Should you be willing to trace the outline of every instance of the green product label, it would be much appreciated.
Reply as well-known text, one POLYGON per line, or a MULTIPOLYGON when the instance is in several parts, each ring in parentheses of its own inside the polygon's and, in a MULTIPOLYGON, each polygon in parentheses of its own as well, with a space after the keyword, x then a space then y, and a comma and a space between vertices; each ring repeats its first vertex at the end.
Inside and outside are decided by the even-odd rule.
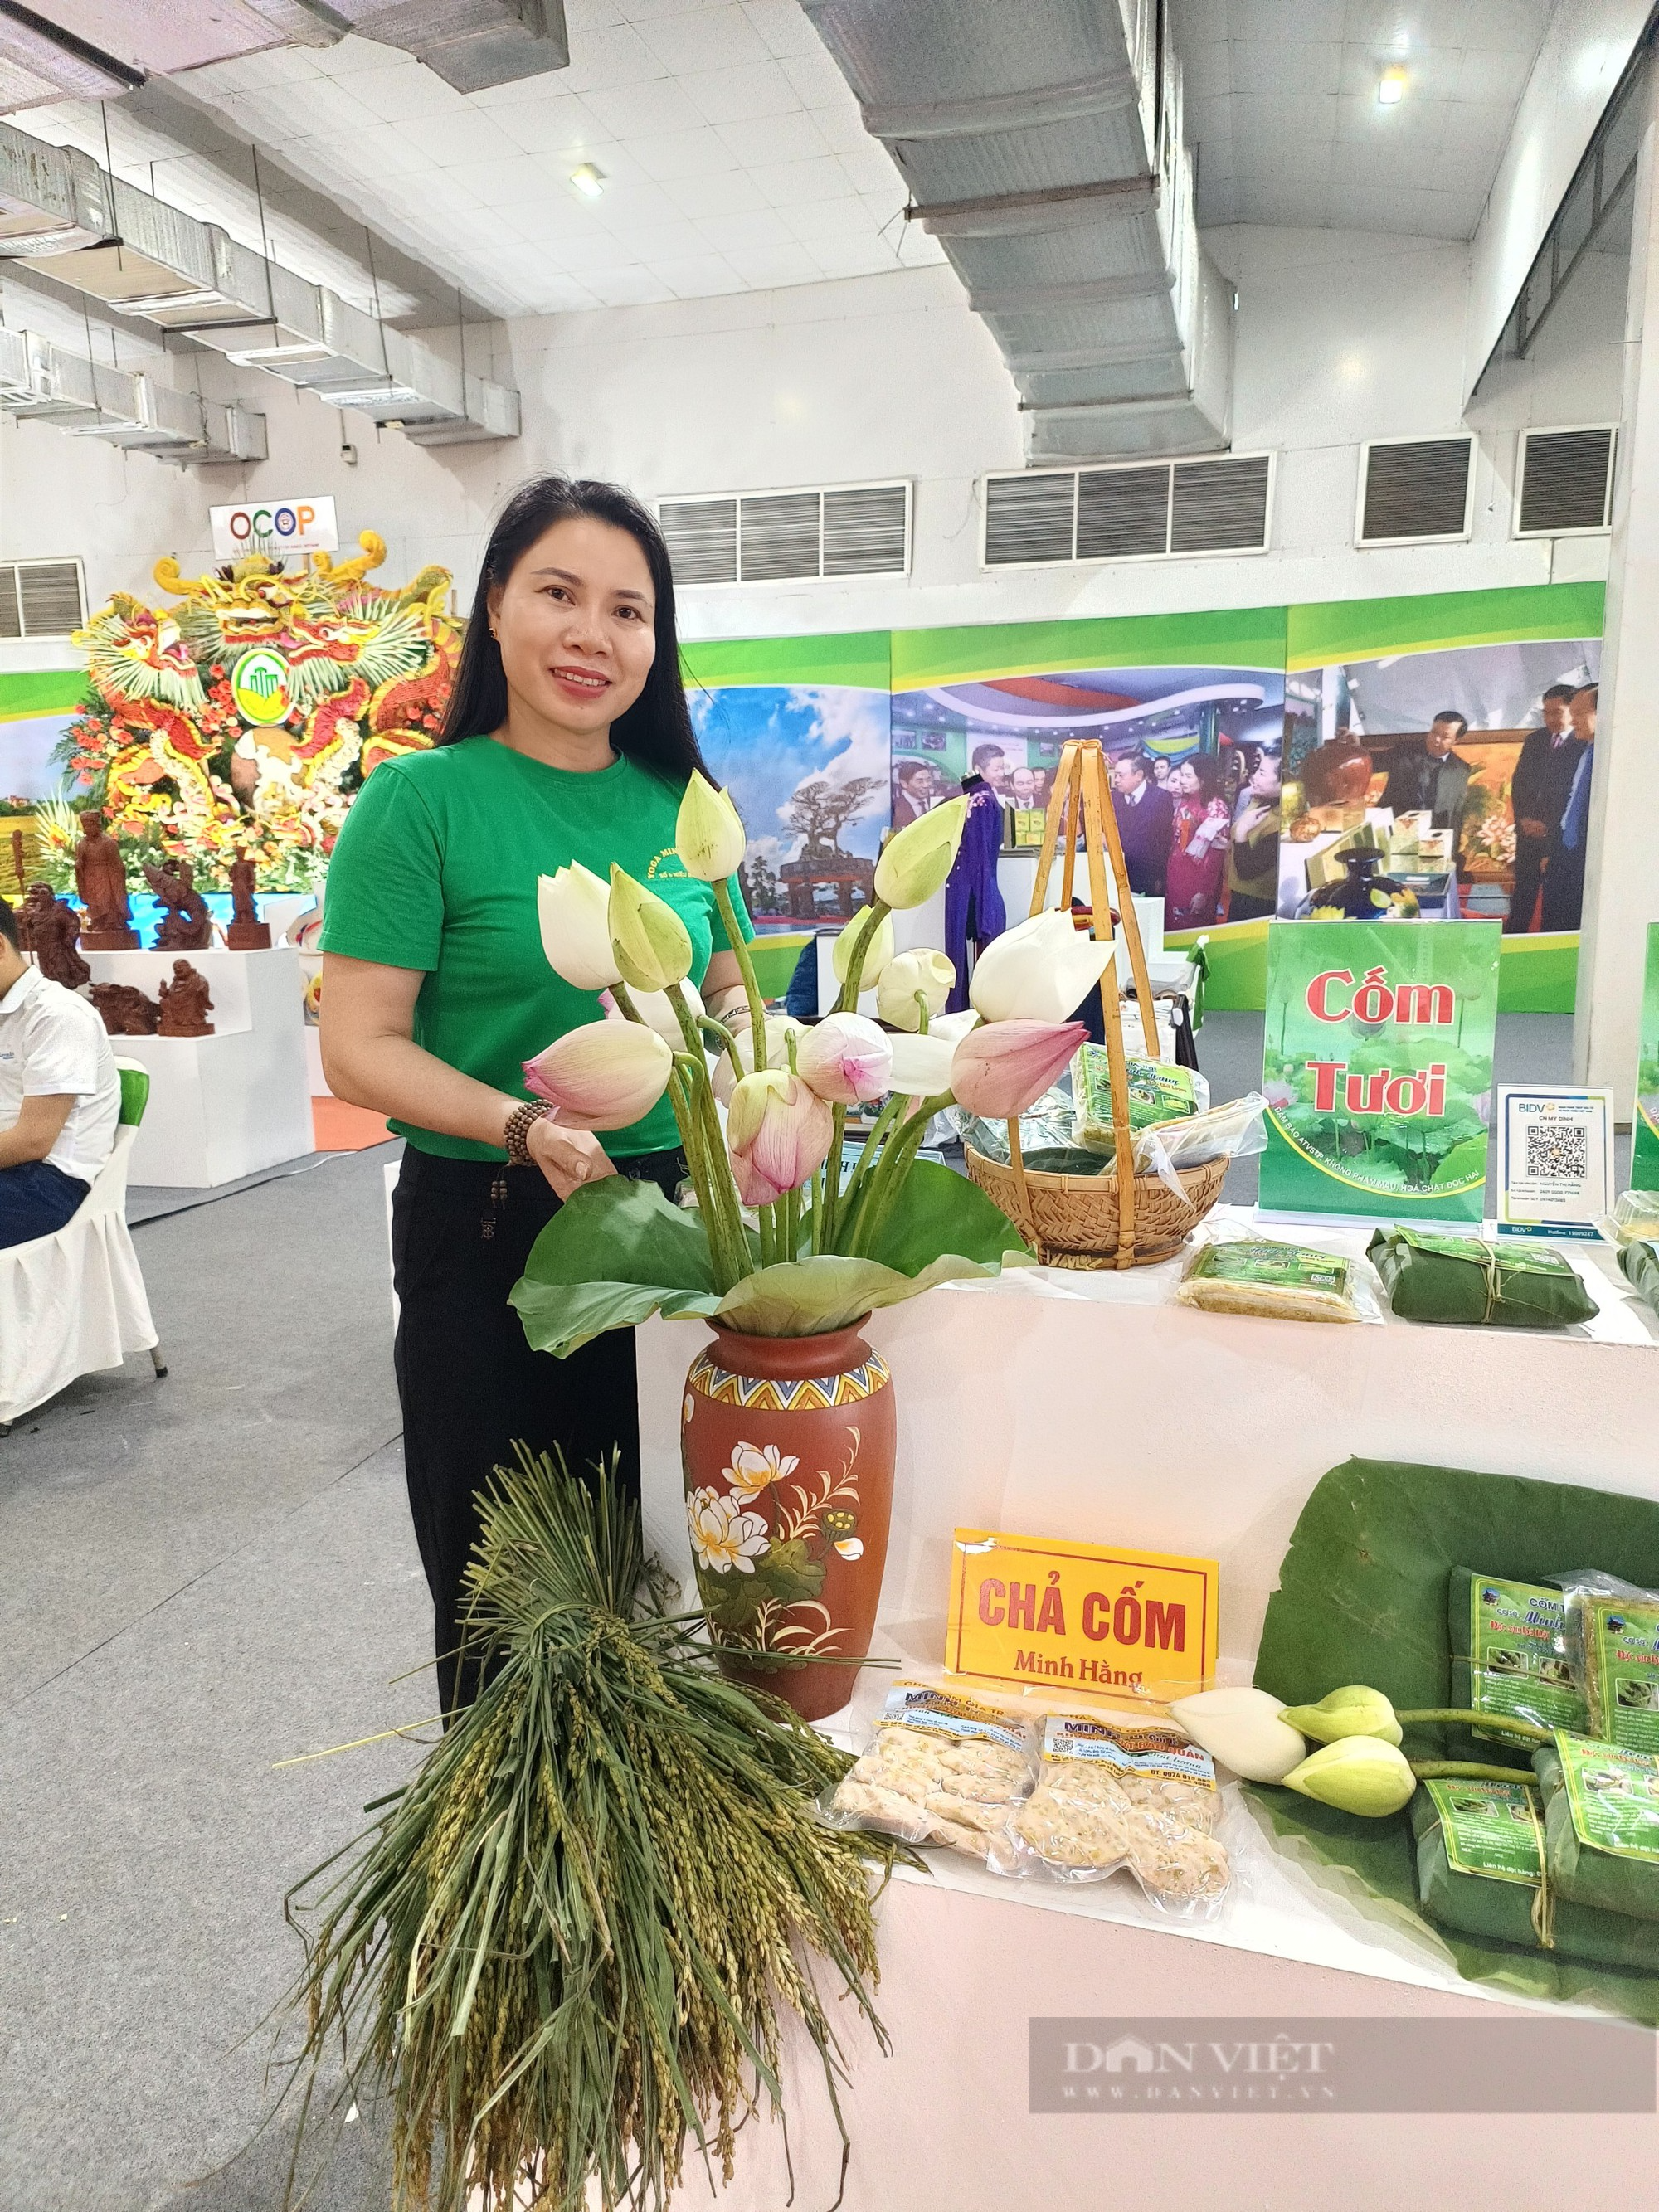
POLYGON ((1633 1125, 1631 1180, 1633 1189, 1659 1190, 1659 922, 1647 926, 1644 982, 1640 1023, 1636 1107, 1633 1125))
POLYGON ((1269 1105, 1259 1198, 1268 1210, 1478 1223, 1483 1218, 1501 930, 1496 922, 1275 921, 1269 929, 1263 1089, 1269 1105))
POLYGON ((1659 1607, 1609 1595, 1586 1598, 1583 1626, 1586 1661, 1591 1679, 1592 1701, 1605 1735, 1616 1745, 1643 1753, 1659 1751, 1659 1607))
POLYGON ((1431 1779, 1424 1784, 1439 1817, 1448 1863, 1453 1872, 1537 1886, 1542 1876, 1541 1848, 1532 1792, 1524 1784, 1480 1779, 1431 1779))
MULTIPOLYGON (((1191 1117, 1198 1109, 1192 1068, 1130 1055, 1127 1059, 1130 1127, 1135 1131, 1153 1124, 1191 1117)), ((1110 1128, 1114 1123, 1109 1058, 1105 1047, 1085 1043, 1077 1055, 1074 1091, 1085 1128, 1110 1128)))
POLYGON ((1512 1273, 1571 1277, 1576 1272, 1563 1255, 1540 1248, 1521 1248, 1502 1250, 1480 1240, 1453 1236, 1440 1236, 1402 1227, 1392 1233, 1395 1240, 1423 1252, 1462 1261, 1486 1268, 1496 1261, 1500 1276, 1512 1273))
MULTIPOLYGON (((1495 1578, 1474 1579, 1470 1588, 1470 1703, 1473 1709, 1529 1721, 1541 1726, 1581 1731, 1586 1724, 1585 1702, 1573 1686, 1566 1651, 1565 1599, 1559 1592, 1495 1578)), ((1489 1740, 1515 1741, 1498 1731, 1476 1729, 1474 1733, 1489 1740)))
POLYGON ((1618 1856, 1659 1863, 1659 1763, 1651 1753, 1558 1733, 1556 1741, 1574 1828, 1581 1843, 1618 1856))
POLYGON ((1218 1280, 1345 1294, 1350 1271, 1346 1260, 1312 1249, 1267 1241, 1242 1240, 1210 1244, 1200 1255, 1191 1273, 1218 1280))

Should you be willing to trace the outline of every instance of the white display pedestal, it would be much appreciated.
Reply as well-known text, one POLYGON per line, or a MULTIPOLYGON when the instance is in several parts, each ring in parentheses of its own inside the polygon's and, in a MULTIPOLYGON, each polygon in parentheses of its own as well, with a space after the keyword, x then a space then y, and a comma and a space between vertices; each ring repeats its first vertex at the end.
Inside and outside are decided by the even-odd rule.
POLYGON ((188 953, 137 951, 87 954, 94 981, 135 985, 153 999, 181 956, 204 977, 211 993, 214 1035, 194 1039, 139 1036, 115 1040, 119 1053, 143 1065, 152 1078, 149 1098, 134 1148, 131 1180, 140 1184, 206 1188, 312 1152, 313 1143, 298 955, 286 947, 253 952, 218 951, 188 953))
MULTIPOLYGON (((865 1332, 892 1368, 899 1425, 894 1515, 875 1650, 912 1668, 937 1668, 943 1650, 952 1530, 958 1524, 1123 1545, 1220 1560, 1222 1677, 1247 1680, 1291 1527, 1320 1475, 1351 1455, 1477 1468, 1659 1496, 1653 1449, 1659 1349, 1602 1247, 1573 1254, 1604 1308, 1601 1336, 1386 1323, 1340 1328, 1204 1314, 1167 1303, 1180 1262, 1115 1275, 1028 1269, 985 1285, 950 1286, 872 1317, 865 1332)), ((1462 1980, 1433 1937, 1380 1924, 1270 1849, 1240 1806, 1224 1832, 1240 1880, 1228 1913, 1209 1928, 1157 1922, 1125 1881, 1075 1887, 1005 1882, 944 1851, 884 1894, 879 2008, 894 2037, 890 2057, 861 2037, 842 2102, 854 2146, 842 2212, 957 2212, 963 2203, 1032 2212, 1055 2203, 1185 2212, 1215 2197, 1296 2212, 1411 2202, 1448 2212, 1480 2193, 1492 2123, 1449 2114, 1304 2113, 1297 2124, 1262 2112, 1033 2115, 1027 2106, 1027 2022, 1036 2017, 1271 2021, 1263 2035, 1310 2016, 1476 2021, 1522 2002, 1462 1980)), ((678 1440, 685 1370, 706 1334, 702 1324, 653 1321, 637 1332, 642 1486, 647 1542, 683 1578, 690 1576, 678 1440)), ((1539 2202, 1566 2191, 1590 2142, 1599 2172, 1651 2189, 1651 2118, 1539 2114, 1504 2118, 1504 2158, 1520 2158, 1539 2202)), ((833 2197, 839 2153, 812 2065, 793 2037, 787 2067, 798 2201, 833 2197)), ((776 2130, 748 2130, 722 2212, 775 2212, 789 2189, 776 2130)), ((857 1742, 892 1673, 870 1669, 854 1708, 825 1726, 857 1742)), ((1364 1230, 1295 1231, 1296 1240, 1357 1250, 1364 1230)), ((707 2185, 691 2176, 675 2208, 709 2205, 707 2185)))

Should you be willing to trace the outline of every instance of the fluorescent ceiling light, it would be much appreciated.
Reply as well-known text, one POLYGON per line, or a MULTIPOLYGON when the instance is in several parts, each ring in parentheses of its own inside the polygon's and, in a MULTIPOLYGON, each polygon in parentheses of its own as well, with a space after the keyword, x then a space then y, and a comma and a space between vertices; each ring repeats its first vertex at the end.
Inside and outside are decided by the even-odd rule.
POLYGON ((580 165, 570 173, 569 181, 580 196, 590 200, 598 200, 608 180, 605 173, 592 162, 580 165))
POLYGON ((1387 106, 1399 104, 1403 98, 1407 87, 1406 70, 1397 66, 1393 66, 1384 70, 1380 80, 1377 96, 1379 104, 1387 106))
POLYGON ((366 386, 340 387, 319 387, 315 392, 315 397, 329 404, 366 411, 377 411, 385 407, 407 408, 430 404, 422 396, 406 386, 381 383, 366 386))
POLYGON ((321 342, 301 341, 295 343, 228 350, 224 357, 234 365, 260 368, 274 368, 282 363, 295 364, 325 361, 335 357, 334 349, 321 342))

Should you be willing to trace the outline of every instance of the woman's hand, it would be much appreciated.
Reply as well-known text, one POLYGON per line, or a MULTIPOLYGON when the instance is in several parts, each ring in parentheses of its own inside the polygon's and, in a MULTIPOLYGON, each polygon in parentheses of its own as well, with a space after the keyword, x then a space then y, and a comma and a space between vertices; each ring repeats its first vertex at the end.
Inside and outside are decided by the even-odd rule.
POLYGON ((583 1185, 617 1173, 594 1133, 563 1128, 544 1115, 531 1124, 526 1140, 526 1149, 562 1201, 583 1185))

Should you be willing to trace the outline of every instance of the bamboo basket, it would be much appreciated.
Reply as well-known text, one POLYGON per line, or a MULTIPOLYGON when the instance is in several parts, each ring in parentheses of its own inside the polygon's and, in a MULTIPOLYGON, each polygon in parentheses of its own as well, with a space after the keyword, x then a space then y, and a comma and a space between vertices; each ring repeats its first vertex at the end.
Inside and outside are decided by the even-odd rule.
MULTIPOLYGON (((1118 1181, 1115 1171, 1091 1177, 1031 1171, 992 1159, 969 1146, 965 1154, 969 1176, 1024 1234, 1042 1265, 1082 1270, 1118 1267, 1127 1263, 1119 1246, 1118 1181)), ((1225 1156, 1176 1171, 1187 1195, 1178 1199, 1160 1177, 1151 1173, 1134 1178, 1133 1244, 1127 1265, 1152 1264, 1172 1256, 1219 1198, 1230 1162, 1225 1156)))

